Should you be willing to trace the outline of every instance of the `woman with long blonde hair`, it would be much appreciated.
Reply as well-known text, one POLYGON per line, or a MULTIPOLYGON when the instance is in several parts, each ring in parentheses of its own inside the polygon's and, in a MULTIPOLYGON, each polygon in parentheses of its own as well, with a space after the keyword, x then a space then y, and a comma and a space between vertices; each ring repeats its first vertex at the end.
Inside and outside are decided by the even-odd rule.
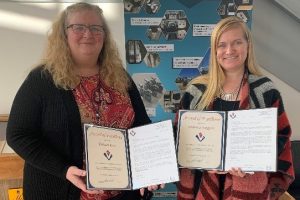
POLYGON ((178 200, 204 200, 211 199, 215 200, 222 199, 226 200, 233 199, 253 200, 266 199, 270 200, 277 199, 286 191, 289 185, 294 179, 293 165, 291 157, 290 142, 291 130, 279 91, 275 87, 270 79, 262 75, 256 62, 254 57, 253 44, 251 34, 245 23, 237 17, 229 17, 220 21, 213 30, 211 37, 211 42, 210 61, 208 74, 193 79, 186 90, 181 102, 183 109, 196 110, 205 110, 226 111, 244 109, 249 109, 273 107, 278 107, 278 131, 277 135, 278 147, 278 171, 273 173, 259 172, 252 174, 247 174, 239 168, 233 168, 227 172, 182 169, 180 173, 180 179, 178 195, 178 200))

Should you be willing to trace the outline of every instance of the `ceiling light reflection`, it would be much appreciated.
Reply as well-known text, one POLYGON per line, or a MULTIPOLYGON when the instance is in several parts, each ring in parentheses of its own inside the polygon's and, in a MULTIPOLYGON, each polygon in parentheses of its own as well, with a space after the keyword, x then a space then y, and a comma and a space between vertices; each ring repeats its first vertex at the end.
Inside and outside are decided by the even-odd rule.
POLYGON ((26 15, 23 14, 23 15, 12 12, 1 10, 0 11, 0 27, 4 27, 9 29, 13 29, 18 31, 22 31, 34 33, 41 34, 45 35, 50 28, 51 26, 51 21, 39 18, 26 15))

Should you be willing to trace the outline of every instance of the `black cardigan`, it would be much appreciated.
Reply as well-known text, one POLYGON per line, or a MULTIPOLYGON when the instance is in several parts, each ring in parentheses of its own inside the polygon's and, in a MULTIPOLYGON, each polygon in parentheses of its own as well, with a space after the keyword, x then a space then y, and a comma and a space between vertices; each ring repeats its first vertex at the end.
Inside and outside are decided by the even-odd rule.
MULTIPOLYGON (((50 74, 45 71, 42 67, 38 67, 30 72, 18 91, 14 99, 7 126, 7 143, 25 160, 23 185, 24 191, 24 198, 31 200, 50 200, 79 199, 80 191, 66 179, 66 173, 68 168, 72 165, 82 168, 83 164, 83 138, 82 127, 79 110, 71 90, 58 89, 54 84, 50 74)), ((128 91, 135 114, 135 118, 133 127, 149 123, 151 122, 147 115, 139 93, 135 85, 132 80, 132 85, 128 91)), ((140 199, 137 197, 130 197, 131 200, 140 199)))

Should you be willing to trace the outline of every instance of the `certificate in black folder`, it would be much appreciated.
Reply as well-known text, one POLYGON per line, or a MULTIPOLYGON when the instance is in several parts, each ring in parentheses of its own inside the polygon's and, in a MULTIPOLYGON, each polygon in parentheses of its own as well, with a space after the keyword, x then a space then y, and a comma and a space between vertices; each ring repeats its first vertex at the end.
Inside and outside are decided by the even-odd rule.
POLYGON ((204 169, 210 170, 214 169, 223 171, 227 171, 233 167, 239 167, 244 171, 267 171, 272 172, 276 171, 277 167, 277 108, 267 108, 263 109, 242 110, 223 112, 225 111, 209 111, 179 110, 178 127, 178 137, 177 144, 178 162, 180 167, 204 169))
POLYGON ((176 155, 175 147, 172 124, 171 120, 160 122, 125 130, 92 125, 88 123, 84 125, 86 157, 87 183, 87 189, 120 190, 125 190, 136 189, 157 184, 174 182, 179 180, 176 155))

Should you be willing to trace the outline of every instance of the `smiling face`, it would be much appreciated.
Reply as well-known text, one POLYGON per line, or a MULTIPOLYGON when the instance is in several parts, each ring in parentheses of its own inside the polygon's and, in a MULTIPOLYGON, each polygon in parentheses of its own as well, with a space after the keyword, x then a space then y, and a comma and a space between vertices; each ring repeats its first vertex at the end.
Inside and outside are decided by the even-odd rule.
MULTIPOLYGON (((88 29, 82 34, 75 33, 71 28, 66 29, 67 37, 67 41, 73 58, 76 64, 80 64, 88 62, 89 63, 93 62, 96 64, 99 55, 103 46, 104 39, 105 33, 95 35, 88 29)), ((83 11, 78 11, 71 13, 68 17, 67 22, 67 26, 74 24, 83 24, 88 26, 93 25, 97 25, 104 26, 100 17, 95 11, 89 10, 81 10, 83 11)))
POLYGON ((239 71, 245 67, 245 61, 247 57, 248 51, 248 43, 246 39, 245 40, 245 35, 241 27, 235 27, 229 29, 222 33, 220 37, 219 41, 216 45, 216 52, 217 60, 219 64, 223 69, 225 73, 230 72, 239 71))

